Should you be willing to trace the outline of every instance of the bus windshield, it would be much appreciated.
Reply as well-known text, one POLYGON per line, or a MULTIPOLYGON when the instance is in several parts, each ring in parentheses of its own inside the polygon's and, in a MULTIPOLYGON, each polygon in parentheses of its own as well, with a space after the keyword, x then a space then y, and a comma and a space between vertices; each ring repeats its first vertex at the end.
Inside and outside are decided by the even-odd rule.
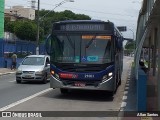
POLYGON ((95 64, 100 64, 109 63, 113 60, 112 59, 113 43, 111 37, 111 36, 97 34, 83 35, 78 35, 72 34, 74 35, 68 34, 64 34, 62 35, 58 35, 51 37, 55 40, 52 40, 52 46, 54 50, 54 54, 51 54, 51 61, 61 63, 78 63, 95 64))

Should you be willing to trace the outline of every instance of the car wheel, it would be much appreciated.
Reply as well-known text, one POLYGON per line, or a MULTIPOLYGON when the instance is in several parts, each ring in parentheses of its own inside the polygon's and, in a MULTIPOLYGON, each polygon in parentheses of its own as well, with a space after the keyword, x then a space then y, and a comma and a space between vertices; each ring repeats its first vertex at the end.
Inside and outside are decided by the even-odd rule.
POLYGON ((67 94, 68 93, 68 89, 62 88, 60 88, 60 92, 63 94, 67 94))
POLYGON ((46 73, 43 79, 42 83, 45 84, 47 83, 47 75, 46 73))
POLYGON ((21 80, 16 80, 16 81, 18 84, 22 82, 21 80))

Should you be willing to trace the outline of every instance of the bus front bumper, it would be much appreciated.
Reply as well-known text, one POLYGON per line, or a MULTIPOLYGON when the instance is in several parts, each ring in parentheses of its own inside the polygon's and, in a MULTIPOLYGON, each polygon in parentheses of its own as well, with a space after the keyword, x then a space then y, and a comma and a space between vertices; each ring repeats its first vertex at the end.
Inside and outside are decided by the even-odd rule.
MULTIPOLYGON (((96 86, 90 86, 92 85, 86 86, 88 85, 84 86, 79 86, 81 87, 77 86, 69 85, 64 85, 63 82, 57 79, 53 76, 51 76, 50 81, 50 87, 53 88, 62 88, 71 89, 75 89, 90 90, 101 90, 110 91, 114 91, 114 87, 115 89, 114 84, 115 84, 114 79, 115 78, 111 77, 108 79, 102 80, 104 81, 100 83, 96 86)), ((80 82, 79 80, 78 82, 80 82)))

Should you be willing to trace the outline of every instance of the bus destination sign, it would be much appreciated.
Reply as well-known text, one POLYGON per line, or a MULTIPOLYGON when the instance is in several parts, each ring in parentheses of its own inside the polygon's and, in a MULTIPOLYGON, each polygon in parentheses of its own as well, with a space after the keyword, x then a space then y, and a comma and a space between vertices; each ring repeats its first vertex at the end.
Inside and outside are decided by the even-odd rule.
POLYGON ((66 25, 62 25, 60 26, 60 30, 69 31, 99 31, 104 30, 105 27, 104 24, 68 24, 66 25))

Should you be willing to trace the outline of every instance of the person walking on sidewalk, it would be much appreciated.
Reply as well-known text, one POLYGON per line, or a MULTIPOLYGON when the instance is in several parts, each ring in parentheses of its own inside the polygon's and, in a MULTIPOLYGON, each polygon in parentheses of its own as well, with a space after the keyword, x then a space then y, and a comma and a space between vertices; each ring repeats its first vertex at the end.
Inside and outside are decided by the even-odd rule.
POLYGON ((14 69, 15 71, 16 67, 16 64, 17 56, 15 52, 14 52, 12 56, 11 55, 12 62, 11 66, 11 70, 14 69))

